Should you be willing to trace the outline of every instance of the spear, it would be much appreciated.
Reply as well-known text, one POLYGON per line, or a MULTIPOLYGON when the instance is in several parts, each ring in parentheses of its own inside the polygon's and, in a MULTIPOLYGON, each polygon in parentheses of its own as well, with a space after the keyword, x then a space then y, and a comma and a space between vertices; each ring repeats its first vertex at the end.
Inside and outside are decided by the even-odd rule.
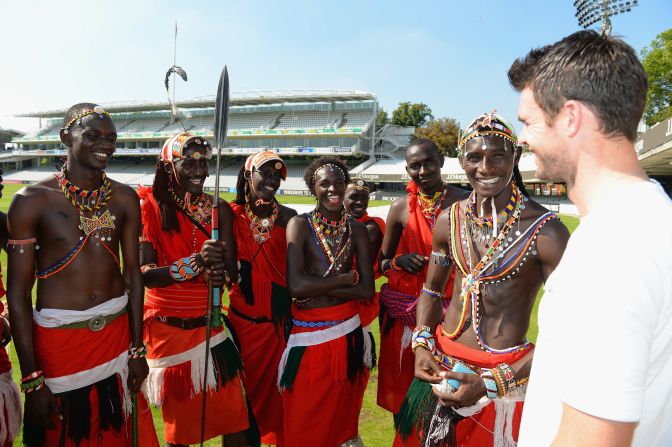
MULTIPOLYGON (((219 226, 218 222, 219 216, 219 177, 221 158, 221 149, 225 146, 228 120, 229 98, 229 85, 228 72, 226 64, 220 76, 215 107, 214 135, 216 154, 215 188, 212 211, 212 239, 219 240, 219 226)), ((206 409, 207 385, 210 348, 211 328, 222 326, 221 311, 221 292, 219 287, 214 287, 210 280, 206 322, 205 359, 202 393, 202 408, 200 442, 201 447, 203 446, 205 433, 206 409)))

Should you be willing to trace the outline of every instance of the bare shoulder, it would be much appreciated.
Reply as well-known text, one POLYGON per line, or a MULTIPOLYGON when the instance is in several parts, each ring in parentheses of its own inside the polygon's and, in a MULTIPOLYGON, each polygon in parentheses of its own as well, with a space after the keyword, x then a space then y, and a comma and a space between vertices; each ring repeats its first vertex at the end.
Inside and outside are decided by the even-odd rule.
POLYGON ((49 196, 58 190, 55 179, 44 179, 34 184, 26 186, 22 188, 14 194, 11 204, 10 209, 25 206, 38 206, 49 200, 49 196))
POLYGON ((468 198, 470 193, 469 191, 451 185, 447 185, 447 192, 445 202, 448 206, 455 202, 464 200, 468 198))
POLYGON ((351 231, 352 229, 353 234, 358 233, 364 233, 368 234, 367 226, 364 224, 354 219, 350 219, 351 231))
POLYGON ((132 187, 126 184, 110 179, 111 184, 113 193, 120 196, 126 198, 124 199, 133 198, 139 201, 137 193, 132 187))
POLYGON ((405 195, 394 201, 391 205, 388 213, 388 217, 387 221, 388 225, 392 225, 398 223, 402 220, 402 216, 408 213, 408 195, 405 195))
POLYGON ((287 224, 286 231, 287 239, 296 241, 305 236, 310 230, 308 226, 308 222, 304 214, 297 214, 289 219, 287 224))

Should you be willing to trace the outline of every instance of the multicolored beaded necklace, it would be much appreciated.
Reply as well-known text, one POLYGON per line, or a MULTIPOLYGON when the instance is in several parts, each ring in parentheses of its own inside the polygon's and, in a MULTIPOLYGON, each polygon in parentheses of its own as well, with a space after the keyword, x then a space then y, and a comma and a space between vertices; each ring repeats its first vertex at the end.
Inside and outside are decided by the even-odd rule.
POLYGON ((257 244, 262 244, 271 238, 271 233, 279 214, 279 207, 277 202, 273 199, 271 216, 263 218, 256 216, 252 210, 249 202, 246 202, 245 207, 245 211, 246 215, 249 220, 249 227, 252 233, 252 237, 257 244))
POLYGON ((322 233, 332 246, 337 244, 337 243, 345 232, 346 228, 347 215, 343 207, 341 211, 341 218, 337 221, 333 221, 328 219, 319 212, 317 208, 310 213, 316 220, 322 233))
MULTIPOLYGON (((103 171, 102 176, 102 183, 100 187, 94 190, 87 190, 77 186, 70 182, 66 177, 66 172, 65 167, 55 175, 57 183, 66 197, 74 207, 78 209, 80 220, 79 227, 87 238, 92 234, 97 240, 95 245, 99 246, 101 241, 112 241, 111 235, 115 227, 114 222, 115 218, 107 208, 104 212, 100 211, 110 202, 112 190, 111 183, 103 171), (85 216, 85 212, 92 212, 91 217, 85 216)), ((81 241, 85 237, 80 237, 81 241)))
MULTIPOLYGON (((476 212, 476 194, 473 190, 467 201, 465 212, 471 233, 483 244, 487 243, 493 236, 493 218, 479 217, 476 212)), ((497 214, 495 229, 505 222, 513 211, 518 196, 516 183, 511 181, 512 189, 512 193, 509 201, 505 208, 497 214)))
POLYGON ((174 201, 183 212, 201 225, 210 225, 212 218, 212 202, 210 196, 204 193, 200 194, 197 198, 195 202, 191 200, 191 194, 187 192, 184 199, 177 195, 172 188, 169 191, 174 201))
POLYGON ((418 191, 417 199, 422 213, 425 218, 430 221, 430 229, 432 229, 438 216, 441 212, 441 205, 443 202, 447 193, 447 186, 444 184, 442 190, 436 192, 432 195, 428 195, 418 191))
POLYGON ((473 263, 471 250, 472 242, 468 223, 460 220, 460 210, 459 201, 450 207, 451 235, 450 247, 451 251, 451 257, 463 275, 462 286, 460 297, 462 304, 462 309, 459 322, 454 331, 446 334, 449 338, 454 339, 460 335, 467 319, 468 300, 471 303, 472 325, 479 345, 483 350, 494 353, 503 353, 516 352, 526 348, 529 343, 501 350, 490 347, 484 340, 480 331, 480 292, 481 282, 484 278, 484 274, 496 258, 499 247, 508 239, 514 223, 518 221, 522 212, 523 199, 520 191, 516 189, 516 197, 514 210, 509 216, 506 222, 499 232, 495 240, 488 248, 478 263, 471 269, 473 263), (462 250, 462 244, 458 243, 461 233, 460 226, 466 230, 467 241, 468 259, 462 250))
POLYGON ((333 240, 329 242, 324 230, 325 224, 325 220, 332 223, 335 221, 330 221, 323 216, 316 207, 308 216, 309 223, 316 243, 321 249, 322 253, 329 262, 324 277, 328 276, 333 271, 338 271, 342 266, 346 256, 351 246, 350 227, 350 222, 343 207, 341 211, 342 215, 340 220, 342 229, 337 229, 336 236, 332 231, 332 236, 340 237, 338 241, 333 240), (331 250, 333 246, 336 250, 331 250))

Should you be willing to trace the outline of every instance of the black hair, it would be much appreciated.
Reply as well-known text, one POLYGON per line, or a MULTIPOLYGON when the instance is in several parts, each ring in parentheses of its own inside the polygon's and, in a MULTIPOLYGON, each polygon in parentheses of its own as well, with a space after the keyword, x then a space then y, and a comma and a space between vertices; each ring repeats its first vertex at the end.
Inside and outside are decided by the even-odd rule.
POLYGON ((445 156, 440 152, 438 147, 436 143, 432 140, 427 138, 414 138, 409 145, 406 150, 407 151, 412 147, 427 147, 434 152, 440 161, 443 162, 445 156))
POLYGON ((340 168, 346 178, 344 178, 346 185, 350 182, 350 177, 347 166, 343 160, 333 156, 321 156, 311 162, 304 172, 304 180, 310 192, 314 195, 314 176, 316 171, 326 164, 331 164, 340 168))
POLYGON ((63 122, 63 126, 65 126, 73 119, 80 114, 93 109, 99 105, 92 103, 79 103, 70 107, 67 111, 64 117, 63 122))
POLYGON ((238 173, 236 184, 236 199, 232 202, 241 205, 245 205, 249 187, 247 179, 245 177, 245 165, 243 164, 240 169, 238 173))
POLYGON ((575 33, 549 46, 532 50, 523 58, 518 59, 513 63, 508 72, 509 80, 516 90, 521 91, 528 87, 532 90, 535 100, 544 112, 548 122, 551 124, 565 102, 569 100, 581 101, 595 114, 600 125, 600 131, 607 136, 615 136, 622 135, 631 141, 635 140, 637 127, 644 111, 648 83, 645 71, 634 49, 618 38, 601 35, 593 30, 584 30, 575 33))

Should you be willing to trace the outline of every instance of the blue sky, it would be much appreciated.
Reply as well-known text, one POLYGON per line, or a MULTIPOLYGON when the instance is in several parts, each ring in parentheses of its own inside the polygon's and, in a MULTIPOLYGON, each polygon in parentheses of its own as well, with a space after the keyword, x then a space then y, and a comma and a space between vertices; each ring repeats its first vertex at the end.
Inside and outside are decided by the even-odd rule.
MULTIPOLYGON (((271 1, 171 1, 163 0, 71 1, 1 0, 0 5, 0 47, 2 58, 0 73, 0 126, 27 129, 35 123, 11 118, 12 114, 66 107, 80 101, 163 100, 166 96, 163 86, 164 73, 173 63, 173 34, 175 19, 179 28, 177 54, 178 64, 188 72, 189 81, 177 85, 177 99, 214 94, 222 66, 228 63, 232 91, 287 89, 327 89, 364 90, 376 93, 383 108, 390 113, 402 100, 428 103, 436 117, 452 117, 465 124, 477 115, 494 108, 515 122, 518 95, 509 87, 505 74, 512 61, 534 47, 551 43, 579 29, 572 0, 452 1, 271 1)), ((672 24, 671 0, 644 0, 628 14, 613 17, 614 32, 639 51, 672 24)))

